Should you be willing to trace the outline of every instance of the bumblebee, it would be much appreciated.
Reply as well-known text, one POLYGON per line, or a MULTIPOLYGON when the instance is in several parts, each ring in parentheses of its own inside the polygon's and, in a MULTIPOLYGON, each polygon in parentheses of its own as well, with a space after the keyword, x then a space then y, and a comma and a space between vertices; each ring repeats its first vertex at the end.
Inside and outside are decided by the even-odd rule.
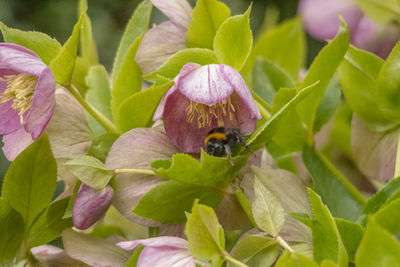
POLYGON ((251 152, 251 150, 244 140, 244 136, 238 128, 233 128, 228 130, 224 127, 218 127, 209 131, 205 139, 206 152, 210 155, 218 157, 227 157, 232 164, 231 155, 232 151, 236 146, 237 144, 241 143, 245 148, 251 152))

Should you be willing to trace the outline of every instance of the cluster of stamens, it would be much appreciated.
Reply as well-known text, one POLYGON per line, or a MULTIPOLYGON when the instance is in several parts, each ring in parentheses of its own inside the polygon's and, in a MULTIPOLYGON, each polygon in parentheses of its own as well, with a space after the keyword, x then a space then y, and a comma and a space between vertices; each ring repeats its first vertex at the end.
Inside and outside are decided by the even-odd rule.
POLYGON ((197 122, 198 128, 202 128, 206 126, 206 125, 210 126, 214 117, 217 121, 219 126, 224 126, 224 122, 223 118, 229 116, 229 120, 233 120, 233 114, 235 111, 234 107, 229 96, 229 97, 211 106, 210 106, 195 102, 191 100, 189 105, 185 110, 188 117, 187 122, 192 123, 195 118, 197 118, 197 122))
POLYGON ((21 125, 23 122, 23 115, 32 105, 34 91, 37 83, 37 77, 29 74, 23 73, 13 75, 7 75, 0 77, 0 81, 6 82, 8 88, 0 96, 1 104, 11 100, 13 101, 12 106, 13 109, 18 111, 18 116, 19 114, 21 125))

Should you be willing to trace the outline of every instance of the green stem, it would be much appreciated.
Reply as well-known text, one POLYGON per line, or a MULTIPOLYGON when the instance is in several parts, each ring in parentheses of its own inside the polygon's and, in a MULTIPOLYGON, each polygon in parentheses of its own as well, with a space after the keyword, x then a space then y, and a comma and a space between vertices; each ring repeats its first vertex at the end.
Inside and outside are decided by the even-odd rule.
POLYGON ((239 267, 247 267, 249 266, 236 259, 232 257, 228 254, 226 254, 228 253, 224 254, 224 259, 229 262, 239 267))
POLYGON ((241 189, 238 187, 235 193, 236 198, 243 209, 254 226, 257 227, 252 212, 251 206, 248 200, 241 189))
POLYGON ((145 169, 116 169, 113 171, 115 174, 124 173, 132 173, 141 174, 156 175, 156 173, 154 171, 145 169))
POLYGON ((275 239, 280 245, 291 253, 295 252, 294 251, 290 246, 282 237, 278 235, 275 239))
POLYGON ((159 227, 149 227, 148 230, 148 234, 150 238, 153 237, 158 237, 159 235, 159 227))
POLYGON ((75 98, 90 115, 103 126, 106 130, 110 132, 117 133, 119 132, 115 125, 106 117, 100 112, 88 103, 85 100, 80 94, 80 93, 71 86, 67 86, 66 88, 75 98))
POLYGON ((400 175, 400 133, 398 136, 397 150, 396 157, 396 163, 395 168, 394 177, 399 177, 400 175))

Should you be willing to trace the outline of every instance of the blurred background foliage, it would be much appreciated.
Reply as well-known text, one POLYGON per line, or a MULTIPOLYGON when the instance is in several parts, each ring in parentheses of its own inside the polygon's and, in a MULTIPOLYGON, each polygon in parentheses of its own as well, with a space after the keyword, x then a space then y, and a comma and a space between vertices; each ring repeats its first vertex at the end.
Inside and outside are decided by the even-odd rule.
MULTIPOLYGON (((77 17, 77 8, 78 0, 0 0, 0 21, 10 27, 24 30, 41 31, 53 37, 63 44, 71 33, 77 17)), ((109 71, 112 65, 113 59, 125 26, 135 8, 142 0, 88 0, 89 7, 88 12, 92 22, 94 34, 99 51, 100 61, 109 71)), ((291 17, 295 16, 297 12, 298 0, 253 0, 251 19, 251 25, 255 39, 263 24, 271 26, 291 17)), ((230 7, 233 15, 245 12, 250 4, 251 0, 221 0, 230 7)), ((322 47, 323 43, 308 36, 307 39, 308 54, 307 61, 308 65, 322 47)), ((167 18, 154 7, 152 13, 151 25, 159 23, 167 18)), ((0 150, 0 184, 9 164, 0 150)), ((195 4, 195 0, 189 0, 193 7, 195 4)), ((1 35, 0 41, 3 41, 1 35)))

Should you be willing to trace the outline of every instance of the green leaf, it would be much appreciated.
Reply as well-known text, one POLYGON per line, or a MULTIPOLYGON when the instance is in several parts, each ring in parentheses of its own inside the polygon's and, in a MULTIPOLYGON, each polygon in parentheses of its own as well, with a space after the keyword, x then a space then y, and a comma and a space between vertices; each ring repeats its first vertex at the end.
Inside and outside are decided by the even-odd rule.
POLYGON ((283 254, 281 255, 276 263, 275 267, 318 267, 318 264, 312 260, 300 254, 296 253, 291 253, 285 250, 283 254))
POLYGON ((80 180, 95 190, 99 190, 104 188, 108 183, 113 176, 113 172, 106 169, 105 165, 101 161, 96 158, 89 156, 84 155, 77 158, 71 160, 65 163, 66 168, 75 176, 80 180))
MULTIPOLYGON (((150 0, 143 0, 141 4, 138 5, 131 17, 126 27, 118 48, 114 61, 112 75, 112 83, 115 84, 116 78, 119 73, 122 62, 124 61, 131 46, 138 38, 142 34, 146 32, 148 28, 152 7, 150 0)), ((131 60, 135 58, 133 57, 131 60)))
POLYGON ((399 225, 400 217, 400 198, 398 198, 379 210, 378 210, 374 216, 376 222, 381 226, 393 234, 397 234, 400 230, 400 223, 399 225))
MULTIPOLYGON (((91 65, 96 65, 99 63, 97 47, 94 38, 92 31, 92 27, 90 18, 86 15, 83 21, 81 30, 80 35, 80 49, 82 57, 91 65)), ((78 14, 86 13, 88 7, 87 0, 80 0, 79 3, 78 14)))
POLYGON ((333 216, 342 218, 351 221, 355 221, 360 213, 362 208, 363 198, 360 192, 341 174, 325 159, 312 148, 306 145, 305 145, 303 149, 302 159, 313 180, 314 189, 318 193, 329 208, 333 215, 333 216))
POLYGON ((280 88, 295 88, 296 86, 289 73, 275 63, 258 58, 254 63, 252 72, 252 76, 253 90, 270 105, 272 106, 273 104, 275 94, 279 91, 280 88))
POLYGON ((79 38, 81 26, 84 18, 85 18, 85 14, 82 14, 78 21, 75 25, 72 33, 59 52, 56 57, 53 58, 50 63, 49 66, 53 73, 55 79, 58 84, 65 86, 69 86, 71 82, 72 75, 74 70, 75 62, 77 57, 79 42, 79 38))
POLYGON ((377 212, 388 200, 391 196, 398 192, 400 192, 400 177, 396 177, 398 178, 393 179, 389 182, 379 191, 370 198, 364 206, 362 213, 359 219, 357 220, 360 222, 364 225, 366 224, 366 219, 368 214, 373 214, 377 212))
POLYGON ((362 237, 364 233, 364 229, 361 225, 339 218, 335 218, 335 222, 340 234, 343 243, 346 249, 349 259, 350 262, 354 262, 354 257, 357 249, 361 241, 362 237))
POLYGON ((21 45, 33 51, 42 59, 45 64, 49 64, 53 58, 57 56, 61 48, 61 44, 55 39, 51 37, 44 33, 32 31, 23 31, 16 29, 10 28, 1 22, 0 23, 0 29, 2 33, 4 41, 8 43, 13 43, 21 45))
POLYGON ((226 64, 231 66, 239 71, 242 67, 249 55, 250 54, 253 42, 253 38, 252 33, 250 27, 250 20, 251 4, 248 9, 243 15, 239 15, 233 16, 225 20, 219 28, 214 38, 213 47, 217 58, 220 63, 226 64))
POLYGON ((400 259, 400 244, 396 237, 381 227, 371 218, 370 218, 367 225, 366 230, 355 256, 355 266, 371 267, 394 266, 398 266, 400 259))
POLYGON ((180 50, 173 55, 165 62, 154 72, 144 76, 145 79, 151 81, 155 80, 156 76, 159 75, 170 79, 174 79, 179 73, 181 69, 185 64, 190 62, 192 63, 196 63, 201 65, 214 64, 218 63, 215 53, 211 50, 202 48, 189 48, 180 50))
POLYGON ((105 134, 94 137, 90 146, 87 154, 88 156, 92 156, 98 159, 103 162, 105 162, 107 156, 110 149, 112 145, 119 136, 118 134, 112 133, 105 133, 105 134))
POLYGON ((292 19, 291 19, 284 22, 275 28, 262 33, 256 41, 249 57, 241 72, 246 77, 249 72, 250 72, 257 57, 259 57, 272 62, 278 65, 287 71, 291 75, 293 79, 297 80, 299 73, 305 62, 305 34, 302 25, 303 23, 301 18, 297 17, 292 19))
POLYGON ((285 115, 290 111, 301 101, 308 95, 311 93, 314 88, 319 82, 315 82, 315 83, 303 88, 286 104, 278 111, 274 114, 265 122, 254 131, 252 135, 248 138, 247 143, 253 151, 255 151, 262 147, 271 140, 278 130, 283 118, 285 118, 285 115))
POLYGON ((400 44, 398 43, 393 49, 380 70, 375 86, 376 96, 377 97, 376 101, 381 105, 381 109, 384 116, 390 120, 396 122, 398 126, 400 123, 400 108, 398 104, 400 100, 400 78, 398 74, 400 70, 400 67, 398 63, 400 59, 400 44))
POLYGON ((10 166, 4 178, 2 190, 2 197, 7 200, 12 207, 21 214, 25 221, 26 229, 28 229, 37 216, 48 206, 52 198, 55 189, 57 177, 57 165, 51 150, 47 135, 43 135, 21 153, 17 157, 10 166))
POLYGON ((356 0, 357 4, 368 17, 381 24, 385 24, 393 19, 398 19, 400 12, 400 8, 398 4, 398 1, 394 0, 356 0))
POLYGON ((24 221, 20 214, 16 211, 9 205, 5 199, 0 198, 0 266, 13 266, 14 259, 16 255, 23 240, 24 228, 24 221))
POLYGON ((52 203, 38 218, 33 225, 29 230, 28 239, 28 248, 30 248, 48 243, 55 239, 61 235, 62 230, 73 225, 71 217, 67 218, 63 218, 69 202, 71 198, 65 198, 52 203))
MULTIPOLYGON (((249 235, 240 239, 232 250, 231 255, 236 259, 241 261, 249 266, 256 267, 272 266, 276 259, 278 255, 278 246, 275 241, 271 237, 259 235, 249 235)), ((227 267, 232 267, 235 266, 228 262, 227 267)))
POLYGON ((347 266, 348 262, 348 257, 344 246, 334 220, 329 210, 323 203, 320 196, 313 191, 312 189, 308 188, 308 191, 313 212, 314 216, 312 227, 313 251, 314 258, 316 262, 321 263, 325 259, 329 259, 336 263, 340 266, 347 266))
MULTIPOLYGON (((111 98, 111 94, 107 70, 101 65, 95 65, 90 68, 87 76, 86 77, 86 84, 88 85, 89 89, 85 97, 86 101, 109 119, 112 120, 111 108, 110 107, 111 98)), ((106 131, 93 117, 89 116, 88 119, 89 125, 94 132, 98 134, 103 133, 106 131)))
POLYGON ((211 260, 215 261, 217 259, 222 255, 225 249, 225 239, 223 230, 213 209, 207 206, 199 204, 197 200, 192 207, 192 213, 189 217, 184 230, 189 242, 189 248, 192 254, 197 258, 205 262, 211 260))
POLYGON ((343 92, 346 96, 346 100, 351 109, 372 129, 379 131, 385 131, 394 127, 394 123, 386 119, 382 113, 381 109, 381 105, 378 101, 376 89, 375 85, 378 78, 378 75, 385 61, 371 53, 350 46, 343 60, 338 69, 338 75, 343 92), (370 112, 372 107, 374 112, 370 112))
POLYGON ((116 119, 117 126, 122 133, 124 133, 134 128, 143 127, 147 127, 151 126, 153 122, 152 119, 155 111, 162 97, 173 84, 175 82, 171 81, 158 86, 154 86, 139 92, 125 99, 125 101, 120 104, 116 119))
POLYGON ((133 212, 140 216, 148 218, 164 223, 182 223, 186 220, 185 211, 189 211, 195 199, 199 199, 200 202, 214 207, 219 204, 223 196, 215 192, 215 190, 181 183, 173 181, 169 181, 162 183, 153 188, 142 197, 133 212))
POLYGON ((196 159, 187 154, 177 154, 173 155, 172 160, 158 160, 151 163, 151 166, 156 174, 164 178, 192 185, 220 188, 224 188, 231 183, 232 179, 241 169, 247 163, 247 157, 243 156, 232 157, 233 167, 227 158, 215 157, 208 154, 202 150, 200 158, 200 162, 196 159))
POLYGON ((325 91, 336 70, 343 58, 348 48, 349 42, 349 30, 345 21, 342 18, 339 30, 335 38, 319 52, 318 56, 315 59, 310 67, 306 76, 301 84, 300 88, 305 86, 317 80, 321 80, 315 89, 297 108, 299 115, 302 120, 308 127, 310 138, 312 138, 317 109, 325 92, 325 91))
POLYGON ((115 73, 113 77, 112 91, 112 95, 111 108, 114 119, 114 121, 118 121, 119 109, 126 98, 138 92, 140 92, 142 84, 142 72, 140 68, 134 59, 138 48, 142 39, 142 36, 139 36, 133 43, 127 51, 125 56, 121 62, 117 73, 115 73))
POLYGON ((125 267, 136 267, 137 265, 138 260, 141 252, 144 248, 144 246, 140 246, 136 248, 132 254, 132 255, 126 264, 125 267))
POLYGON ((186 43, 188 47, 199 47, 213 49, 213 43, 214 37, 221 24, 230 16, 230 9, 224 3, 214 0, 198 0, 191 16, 191 22, 186 34, 186 43))
POLYGON ((79 91, 81 95, 85 95, 87 90, 89 89, 86 83, 85 79, 88 73, 90 66, 88 62, 81 57, 78 56, 76 59, 74 69, 72 74, 72 78, 71 82, 74 86, 79 91))
POLYGON ((279 202, 273 194, 262 184, 256 176, 254 182, 254 199, 252 205, 252 210, 255 221, 258 227, 267 233, 273 236, 273 237, 277 236, 285 221, 285 216, 283 208, 279 202))

